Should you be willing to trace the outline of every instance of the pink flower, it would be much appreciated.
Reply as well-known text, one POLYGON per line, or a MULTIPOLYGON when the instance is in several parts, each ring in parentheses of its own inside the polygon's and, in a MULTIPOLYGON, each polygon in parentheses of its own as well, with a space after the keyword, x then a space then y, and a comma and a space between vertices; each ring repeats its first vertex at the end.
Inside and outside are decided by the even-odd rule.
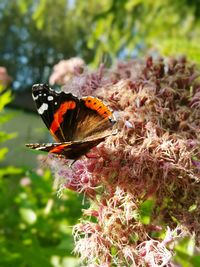
POLYGON ((83 72, 80 76, 76 76, 66 87, 78 91, 79 95, 90 94, 97 96, 105 101, 117 114, 118 120, 117 124, 118 134, 109 137, 86 155, 82 157, 70 167, 68 161, 61 159, 56 159, 51 162, 55 175, 63 186, 82 193, 90 199, 91 207, 84 211, 84 219, 74 227, 75 251, 88 266, 172 266, 173 246, 184 233, 189 236, 195 232, 198 246, 200 243, 200 218, 199 214, 200 192, 200 170, 199 166, 200 156, 200 106, 198 102, 198 91, 200 86, 195 79, 198 75, 195 67, 182 58, 178 60, 172 60, 166 63, 161 59, 155 61, 149 57, 146 62, 134 61, 119 63, 115 69, 106 70, 102 65, 96 73, 83 72), (179 225, 180 235, 175 233, 177 228, 176 221, 179 225), (166 228, 166 235, 164 239, 161 234, 166 228))
POLYGON ((31 183, 31 181, 29 177, 23 177, 20 181, 20 185, 24 187, 29 186, 31 183))
POLYGON ((81 73, 83 68, 85 64, 83 60, 80 58, 76 57, 66 60, 62 60, 57 64, 54 66, 53 71, 53 72, 50 77, 49 82, 52 85, 56 84, 63 85, 70 80, 73 76, 78 74, 81 73))
POLYGON ((170 262, 172 257, 172 253, 166 248, 164 244, 160 243, 159 241, 153 240, 147 240, 149 241, 145 241, 139 244, 137 247, 138 252, 141 257, 140 261, 141 267, 143 264, 147 264, 147 266, 153 266, 160 267, 171 266, 171 264, 170 262))

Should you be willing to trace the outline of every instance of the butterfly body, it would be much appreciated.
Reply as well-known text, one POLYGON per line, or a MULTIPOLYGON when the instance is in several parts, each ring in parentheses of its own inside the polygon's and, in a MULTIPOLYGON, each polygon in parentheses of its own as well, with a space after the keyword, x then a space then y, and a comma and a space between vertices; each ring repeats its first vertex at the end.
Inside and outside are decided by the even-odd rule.
POLYGON ((44 144, 27 144, 27 146, 33 149, 50 152, 61 155, 69 159, 76 159, 85 154, 93 147, 105 140, 105 138, 114 133, 112 127, 115 122, 114 116, 111 111, 100 99, 90 96, 78 98, 70 93, 60 92, 53 91, 47 84, 37 84, 33 86, 32 91, 33 100, 35 101, 37 109, 45 124, 56 141, 56 143, 44 144))

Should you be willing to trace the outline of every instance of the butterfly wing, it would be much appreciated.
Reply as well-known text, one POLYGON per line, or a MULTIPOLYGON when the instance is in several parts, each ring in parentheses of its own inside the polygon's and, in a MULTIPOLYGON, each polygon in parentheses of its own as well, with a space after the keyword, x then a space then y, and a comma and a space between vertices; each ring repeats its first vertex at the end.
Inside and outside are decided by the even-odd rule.
POLYGON ((88 137, 94 137, 107 135, 108 131, 111 132, 111 128, 115 122, 115 120, 111 111, 102 101, 97 98, 89 96, 79 99, 71 94, 63 92, 57 92, 49 88, 49 86, 45 84, 37 84, 33 86, 33 98, 36 103, 37 109, 47 127, 50 131, 57 141, 61 142, 82 140, 88 137), (105 130, 110 129, 107 131, 105 130))
POLYGON ((76 120, 77 115, 77 111, 79 108, 80 103, 79 99, 71 94, 67 94, 63 92, 57 92, 49 88, 49 86, 45 84, 37 84, 33 86, 32 91, 32 95, 34 100, 36 104, 37 110, 49 130, 56 140, 60 142, 64 142, 72 140, 75 129, 74 121, 76 120))
POLYGON ((59 143, 39 144, 27 144, 26 146, 33 149, 40 151, 44 151, 49 152, 55 154, 64 156, 66 158, 75 160, 77 159, 88 152, 92 147, 96 146, 101 142, 105 140, 106 136, 102 137, 99 137, 82 141, 66 142, 59 143))
POLYGON ((82 140, 89 137, 92 138, 96 138, 102 136, 102 137, 112 133, 112 127, 115 122, 114 116, 113 115, 110 109, 99 99, 94 97, 88 96, 89 97, 84 97, 80 99, 80 103, 79 108, 77 112, 77 118, 75 124, 76 124, 74 133, 73 140, 82 140))

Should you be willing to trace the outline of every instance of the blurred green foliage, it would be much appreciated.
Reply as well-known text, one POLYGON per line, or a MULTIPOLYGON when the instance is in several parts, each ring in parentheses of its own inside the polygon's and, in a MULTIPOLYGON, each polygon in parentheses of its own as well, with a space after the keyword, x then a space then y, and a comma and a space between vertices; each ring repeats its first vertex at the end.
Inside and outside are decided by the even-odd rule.
POLYGON ((56 1, 50 0, 39 0, 41 1, 23 0, 14 1, 0 0, 0 23, 1 27, 0 36, 0 40, 4 40, 0 44, 0 65, 7 67, 9 73, 14 79, 13 86, 19 90, 30 88, 33 83, 42 82, 46 82, 52 69, 53 65, 63 58, 68 58, 79 55, 89 62, 93 59, 95 51, 87 47, 87 40, 91 34, 93 15, 104 7, 105 0, 98 2, 92 0, 90 4, 86 1, 73 1, 60 0, 56 1))
POLYGON ((150 221, 154 205, 154 200, 152 199, 148 199, 142 203, 141 204, 139 211, 140 209, 140 219, 141 223, 146 224, 146 225, 150 224, 150 221))
POLYGON ((194 237, 190 237, 192 238, 185 238, 183 239, 176 245, 175 250, 176 253, 174 257, 174 261, 179 264, 179 266, 185 267, 189 267, 193 266, 196 267, 200 266, 200 256, 196 255, 197 253, 195 250, 195 241, 194 237))
POLYGON ((40 176, 35 173, 29 173, 27 176, 15 175, 5 177, 0 179, 0 226, 1 230, 0 241, 0 266, 38 266, 45 266, 67 267, 70 259, 71 266, 77 266, 78 261, 72 255, 73 248, 72 231, 72 227, 80 216, 81 205, 80 198, 74 192, 65 192, 61 199, 56 196, 52 191, 52 177, 49 171, 45 171, 44 175, 40 176))
MULTIPOLYGON (((78 260, 73 257, 72 253, 73 249, 72 230, 73 226, 81 215, 81 197, 71 191, 64 190, 61 199, 56 195, 56 191, 52 189, 53 180, 50 171, 46 170, 40 169, 41 175, 23 168, 17 168, 13 166, 3 166, 0 170, 0 262, 0 266, 18 267, 51 267, 53 266, 58 267, 77 266, 78 260)), ((12 99, 10 90, 6 90, 1 86, 0 97, 0 142, 1 146, 6 139, 14 138, 15 134, 8 134, 3 131, 3 123, 10 119, 5 112, 4 108, 12 99)), ((0 160, 3 161, 8 151, 3 145, 0 149, 0 160)))
POLYGON ((95 62, 96 64, 103 53, 107 53, 112 59, 121 58, 130 58, 136 56, 140 56, 147 53, 159 53, 162 55, 176 55, 185 54, 189 58, 198 62, 200 62, 200 34, 199 30, 200 22, 200 1, 177 0, 175 1, 171 0, 163 1, 159 0, 155 1, 151 0, 127 0, 121 1, 111 0, 109 6, 104 12, 100 12, 94 19, 96 23, 88 43, 89 48, 96 47, 95 56, 95 62))
MULTIPOLYGON (((0 152, 0 164, 2 160, 3 161, 8 151, 8 149, 5 145, 4 147, 4 142, 16 136, 16 133, 6 133, 3 129, 3 127, 4 123, 11 119, 11 115, 8 115, 5 110, 4 107, 12 101, 11 91, 10 90, 6 90, 4 86, 0 84, 0 145, 1 143, 0 152)), ((9 166, 0 169, 0 178, 8 174, 17 174, 21 172, 21 170, 13 166, 9 166)))
MULTIPOLYGON (((70 255, 73 248, 73 244, 71 238, 71 229, 70 225, 76 221, 73 217, 67 206, 72 204, 74 196, 63 199, 56 199, 56 196, 52 195, 52 181, 51 176, 47 171, 43 177, 37 175, 33 173, 26 177, 22 177, 19 175, 12 175, 0 180, 0 185, 1 191, 0 198, 1 202, 0 206, 1 214, 1 234, 0 241, 1 245, 0 252, 1 256, 0 261, 0 266, 52 266, 53 257, 57 257, 61 262, 65 256, 70 255)), ((73 212, 76 212, 75 217, 80 215, 80 210, 78 206, 73 205, 74 209, 73 212)), ((65 266, 60 264, 55 266, 65 266)))
POLYGON ((14 87, 20 89, 26 89, 34 83, 47 81, 53 65, 63 58, 69 58, 73 56, 80 56, 88 63, 92 63, 95 67, 101 62, 109 63, 112 60, 119 58, 125 59, 150 53, 165 55, 171 55, 186 54, 188 58, 200 63, 200 33, 199 29, 200 23, 200 0, 175 0, 158 1, 148 0, 104 0, 100 1, 62 0, 57 1, 49 0, 31 1, 33 0, 22 0, 14 1, 0 0, 0 26, 1 24, 0 39, 4 41, 0 43, 0 65, 6 66, 14 80, 14 87))

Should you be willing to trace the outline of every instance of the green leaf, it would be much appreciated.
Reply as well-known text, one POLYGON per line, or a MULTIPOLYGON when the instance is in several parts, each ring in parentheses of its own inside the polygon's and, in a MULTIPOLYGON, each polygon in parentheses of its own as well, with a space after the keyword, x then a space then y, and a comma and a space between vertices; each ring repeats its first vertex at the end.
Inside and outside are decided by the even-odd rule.
POLYGON ((195 238, 193 237, 189 238, 185 238, 179 242, 177 246, 176 247, 176 251, 184 253, 191 256, 194 254, 195 244, 195 238))
POLYGON ((1 95, 0 98, 0 111, 2 111, 5 106, 6 105, 11 102, 12 98, 11 95, 11 91, 7 91, 1 95))
POLYGON ((140 205, 139 211, 140 217, 140 221, 144 224, 149 224, 151 220, 151 216, 154 205, 154 203, 153 199, 149 199, 145 201, 140 205))
POLYGON ((194 236, 190 238, 187 238, 189 237, 183 239, 176 245, 175 250, 176 254, 174 258, 176 262, 180 263, 182 267, 200 266, 200 265, 198 265, 200 261, 200 256, 198 256, 194 255, 195 251, 195 240, 194 236))
POLYGON ((200 256, 193 256, 191 259, 191 263, 192 263, 194 267, 199 267, 200 265, 200 256))
POLYGON ((37 220, 37 216, 35 212, 31 209, 25 208, 20 208, 19 211, 22 218, 26 223, 32 225, 30 224, 34 224, 37 220))
POLYGON ((29 5, 29 1, 18 1, 19 8, 21 12, 21 14, 25 14, 27 11, 29 5))
POLYGON ((118 251, 118 249, 116 247, 112 246, 111 249, 111 255, 113 256, 117 255, 118 251))
POLYGON ((1 112, 0 115, 0 124, 2 124, 12 119, 15 115, 13 114, 8 114, 5 112, 1 112))
POLYGON ((0 161, 2 161, 5 157, 6 153, 7 155, 8 149, 9 148, 3 147, 5 148, 1 148, 0 151, 0 161))
POLYGON ((49 258, 45 257, 46 256, 44 250, 40 252, 39 249, 39 247, 33 242, 32 246, 29 247, 19 243, 20 244, 15 243, 15 247, 16 251, 21 252, 19 253, 23 255, 23 262, 25 263, 24 266, 37 267, 41 266, 44 267, 52 267, 52 265, 49 261, 49 258))
POLYGON ((192 212, 196 210, 197 209, 197 205, 195 204, 191 205, 189 208, 189 212, 192 212))
POLYGON ((10 134, 0 131, 0 143, 3 142, 4 142, 8 140, 16 137, 17 135, 17 133, 10 133, 10 134))
POLYGON ((5 176, 5 177, 13 175, 17 175, 25 173, 23 172, 25 171, 21 168, 19 168, 12 166, 6 166, 8 167, 1 168, 0 171, 0 178, 5 176))

